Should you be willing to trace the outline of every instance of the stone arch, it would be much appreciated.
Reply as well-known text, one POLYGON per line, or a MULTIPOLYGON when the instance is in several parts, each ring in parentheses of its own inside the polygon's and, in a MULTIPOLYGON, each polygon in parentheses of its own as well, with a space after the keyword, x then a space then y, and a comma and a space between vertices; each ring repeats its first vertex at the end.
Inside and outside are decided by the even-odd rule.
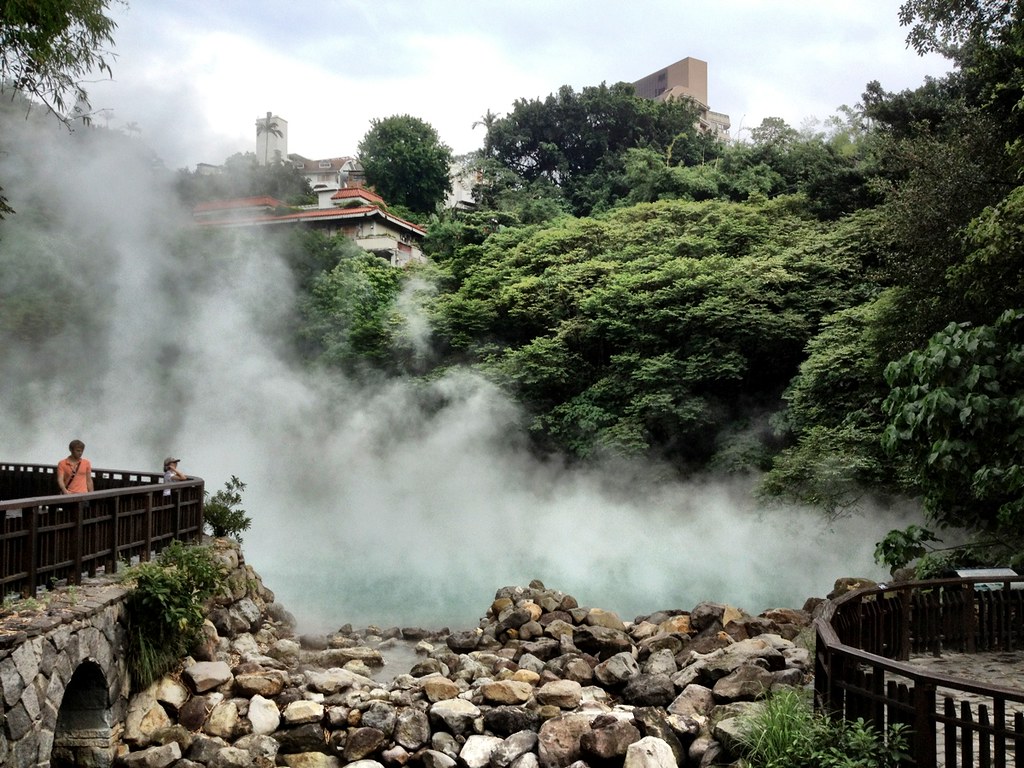
POLYGON ((108 683, 101 667, 95 660, 87 659, 78 665, 65 689, 57 716, 50 762, 51 768, 71 768, 82 764, 101 768, 112 765, 114 756, 113 735, 112 725, 114 721, 108 689, 108 683))

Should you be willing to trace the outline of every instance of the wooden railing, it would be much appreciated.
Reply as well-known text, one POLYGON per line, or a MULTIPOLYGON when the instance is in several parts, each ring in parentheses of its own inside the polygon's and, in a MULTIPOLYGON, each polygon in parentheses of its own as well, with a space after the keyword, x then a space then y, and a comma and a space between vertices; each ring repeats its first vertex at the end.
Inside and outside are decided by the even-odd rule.
POLYGON ((55 466, 0 463, 0 598, 13 593, 29 596, 40 588, 62 583, 79 584, 84 576, 96 576, 100 570, 112 574, 120 564, 147 560, 175 540, 189 542, 202 540, 204 483, 200 477, 163 485, 162 474, 99 469, 93 470, 95 492, 56 496, 55 466))
POLYGON ((1024 648, 1024 578, 980 577, 902 583, 856 591, 830 602, 816 621, 815 704, 823 712, 849 720, 864 719, 883 731, 900 722, 909 728, 911 761, 906 764, 924 768, 935 766, 971 768, 987 766, 1024 766, 1024 690, 933 673, 907 660, 921 654, 1016 652, 1024 648))

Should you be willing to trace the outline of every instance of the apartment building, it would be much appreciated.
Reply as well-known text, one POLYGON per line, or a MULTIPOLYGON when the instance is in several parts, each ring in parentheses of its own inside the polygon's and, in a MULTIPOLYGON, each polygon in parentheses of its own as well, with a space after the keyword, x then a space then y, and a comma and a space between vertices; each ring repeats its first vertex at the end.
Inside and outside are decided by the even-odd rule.
POLYGON ((638 96, 649 99, 663 101, 673 98, 689 98, 696 102, 700 110, 699 123, 701 130, 727 138, 731 127, 729 115, 710 110, 708 96, 708 67, 707 62, 692 57, 688 57, 648 75, 633 83, 638 96))

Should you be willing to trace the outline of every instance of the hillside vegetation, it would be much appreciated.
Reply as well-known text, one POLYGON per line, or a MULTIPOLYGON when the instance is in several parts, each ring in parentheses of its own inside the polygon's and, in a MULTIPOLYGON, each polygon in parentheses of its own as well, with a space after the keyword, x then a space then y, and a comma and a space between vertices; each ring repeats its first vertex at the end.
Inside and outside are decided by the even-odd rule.
POLYGON ((943 16, 943 3, 905 3, 909 40, 919 51, 942 50, 957 64, 950 76, 898 94, 868 82, 862 101, 815 128, 796 130, 776 118, 765 120, 744 143, 725 144, 695 131, 689 105, 640 101, 625 84, 559 91, 543 100, 520 100, 507 116, 486 114, 484 146, 472 161, 481 171, 478 211, 438 213, 429 220, 431 266, 384 280, 369 262, 349 261, 315 278, 305 333, 310 359, 355 370, 360 357, 399 375, 431 375, 449 365, 472 365, 514 395, 527 411, 537 451, 561 451, 582 461, 612 453, 658 457, 681 471, 764 471, 764 496, 810 503, 833 515, 853 510, 866 492, 921 497, 934 523, 973 530, 977 546, 955 556, 972 562, 1016 560, 1020 549, 1024 407, 1021 366, 1024 345, 1020 121, 1021 18, 980 3, 955 16, 943 16), (434 358, 412 357, 394 300, 409 285, 432 320, 434 358), (339 335, 370 342, 357 357, 336 355, 339 335), (322 301, 329 282, 332 305, 322 301))

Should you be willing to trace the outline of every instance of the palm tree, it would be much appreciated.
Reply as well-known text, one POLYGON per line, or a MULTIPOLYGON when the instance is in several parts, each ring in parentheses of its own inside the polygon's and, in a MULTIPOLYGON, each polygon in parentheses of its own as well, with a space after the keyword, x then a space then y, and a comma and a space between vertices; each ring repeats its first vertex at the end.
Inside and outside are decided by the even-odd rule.
POLYGON ((495 123, 500 116, 498 113, 494 113, 488 108, 480 120, 474 121, 471 127, 473 129, 479 126, 484 127, 486 131, 483 148, 484 155, 489 156, 491 151, 491 132, 495 123))
MULTIPOLYGON (((265 133, 273 135, 279 138, 283 136, 282 132, 277 121, 273 119, 272 114, 269 110, 266 114, 266 118, 257 119, 257 138, 265 133)), ((267 165, 269 161, 269 146, 270 142, 268 137, 265 146, 265 150, 264 165, 267 165)))

